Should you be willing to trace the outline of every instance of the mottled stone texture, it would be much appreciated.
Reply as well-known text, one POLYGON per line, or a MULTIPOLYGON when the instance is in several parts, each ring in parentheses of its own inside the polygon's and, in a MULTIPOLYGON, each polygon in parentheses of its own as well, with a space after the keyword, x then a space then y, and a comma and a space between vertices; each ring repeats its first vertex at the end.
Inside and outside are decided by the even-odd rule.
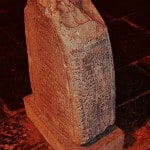
POLYGON ((102 133, 109 126, 114 124, 115 114, 115 89, 114 72, 111 48, 107 29, 102 19, 92 4, 90 0, 75 0, 77 1, 69 0, 63 0, 59 1, 53 0, 29 0, 25 12, 26 35, 27 39, 28 54, 30 77, 34 100, 33 103, 39 109, 40 117, 48 121, 44 123, 46 124, 49 122, 65 137, 69 138, 77 144, 82 145, 87 143, 94 139, 98 135, 102 133))
POLYGON ((35 125, 43 135, 50 145, 50 149, 51 147, 51 146, 56 150, 123 150, 124 139, 124 135, 123 131, 118 128, 117 128, 114 126, 113 125, 110 129, 109 127, 106 133, 105 131, 105 134, 101 135, 101 137, 97 137, 97 140, 93 141, 90 141, 92 142, 87 144, 83 146, 81 146, 76 144, 65 136, 50 123, 52 122, 47 122, 46 117, 41 117, 41 113, 39 109, 38 109, 36 105, 33 105, 34 100, 32 95, 29 96, 25 97, 25 101, 27 113, 28 117, 31 118, 35 125))

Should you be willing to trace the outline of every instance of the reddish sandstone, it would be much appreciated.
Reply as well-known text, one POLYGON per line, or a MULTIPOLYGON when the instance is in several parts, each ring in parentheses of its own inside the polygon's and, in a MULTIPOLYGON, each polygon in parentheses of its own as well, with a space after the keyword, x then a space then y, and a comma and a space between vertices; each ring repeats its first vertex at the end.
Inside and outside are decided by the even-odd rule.
MULTIPOLYGON (((29 65, 31 84, 33 93, 32 98, 32 105, 37 109, 31 113, 38 112, 39 117, 45 121, 45 124, 50 124, 63 136, 69 139, 78 145, 82 145, 87 143, 94 139, 98 135, 104 132, 107 127, 114 124, 115 116, 115 88, 114 71, 112 55, 108 32, 106 26, 90 0, 75 0, 77 1, 69 0, 63 0, 59 1, 53 0, 29 0, 25 12, 26 33, 27 41, 29 65)), ((35 116, 32 114, 30 115, 28 111, 30 109, 29 103, 25 101, 27 112, 29 116, 35 116)))

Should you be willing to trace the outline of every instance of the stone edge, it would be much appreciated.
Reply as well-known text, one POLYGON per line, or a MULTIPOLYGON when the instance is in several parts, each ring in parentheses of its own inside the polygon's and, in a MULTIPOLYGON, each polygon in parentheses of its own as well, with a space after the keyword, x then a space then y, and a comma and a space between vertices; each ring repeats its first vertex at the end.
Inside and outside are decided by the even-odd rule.
POLYGON ((28 117, 39 131, 43 136, 45 139, 54 149, 59 150, 71 150, 69 149, 78 150, 123 150, 124 139, 124 135, 123 131, 119 128, 117 128, 111 132, 107 135, 103 137, 96 142, 89 146, 88 147, 82 146, 77 145, 57 131, 57 129, 50 124, 45 116, 41 114, 40 109, 37 108, 35 104, 35 100, 34 99, 33 94, 32 94, 25 97, 24 98, 25 109, 28 117))

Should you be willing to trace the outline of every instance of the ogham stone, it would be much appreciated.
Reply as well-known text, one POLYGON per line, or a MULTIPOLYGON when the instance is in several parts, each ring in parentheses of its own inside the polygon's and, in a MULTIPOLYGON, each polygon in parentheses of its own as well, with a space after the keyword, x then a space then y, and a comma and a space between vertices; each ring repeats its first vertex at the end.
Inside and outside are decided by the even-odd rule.
POLYGON ((107 127, 114 124, 115 116, 115 82, 113 61, 111 47, 106 25, 90 0, 28 0, 28 4, 25 11, 27 45, 28 51, 29 67, 31 83, 34 99, 34 105, 38 107, 42 118, 43 116, 47 122, 49 122, 63 135, 79 145, 83 145, 93 140, 98 135, 104 132, 107 127))

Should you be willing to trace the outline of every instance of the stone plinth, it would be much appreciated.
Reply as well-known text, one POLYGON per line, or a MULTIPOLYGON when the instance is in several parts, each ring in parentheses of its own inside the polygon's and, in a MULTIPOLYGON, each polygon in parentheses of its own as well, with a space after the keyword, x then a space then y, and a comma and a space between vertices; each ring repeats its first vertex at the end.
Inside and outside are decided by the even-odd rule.
POLYGON ((111 131, 103 135, 100 139, 95 141, 90 144, 84 145, 86 146, 81 146, 76 144, 69 139, 58 131, 51 123, 52 122, 47 121, 47 118, 41 115, 40 109, 35 105, 34 104, 33 94, 24 98, 25 102, 26 110, 28 116, 34 123, 34 124, 37 128, 42 134, 49 144, 51 144, 50 146, 54 147, 55 150, 123 150, 124 138, 124 133, 120 129, 116 127, 111 131))
POLYGON ((33 119, 36 118, 36 112, 38 112, 38 117, 42 122, 39 121, 40 127, 44 129, 43 135, 46 139, 53 138, 49 141, 56 144, 51 145, 57 149, 58 149, 57 142, 58 138, 54 139, 50 134, 54 133, 45 130, 49 130, 44 125, 49 124, 53 128, 60 134, 59 140, 61 141, 60 137, 64 137, 76 145, 84 145, 90 142, 105 131, 110 126, 114 124, 115 116, 115 82, 114 69, 111 48, 107 28, 102 19, 91 2, 90 0, 63 0, 59 1, 53 0, 29 0, 25 12, 25 17, 26 33, 28 53, 29 68, 31 83, 33 93, 31 102, 33 103, 30 105, 25 100, 25 104, 28 115, 33 122, 37 127, 37 121, 33 119))

